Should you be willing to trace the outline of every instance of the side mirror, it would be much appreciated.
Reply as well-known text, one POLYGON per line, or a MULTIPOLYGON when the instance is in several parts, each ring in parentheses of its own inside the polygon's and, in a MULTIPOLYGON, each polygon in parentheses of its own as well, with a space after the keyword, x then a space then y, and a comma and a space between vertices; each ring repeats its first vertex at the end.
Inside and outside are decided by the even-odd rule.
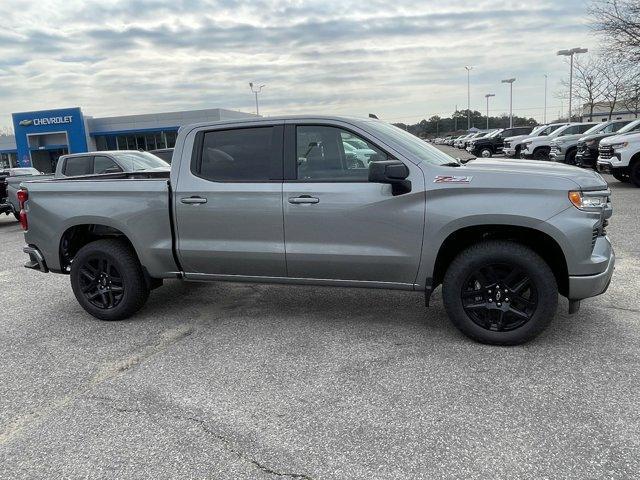
POLYGON ((386 160, 382 161, 374 161, 369 164, 369 182, 392 184, 392 192, 393 196, 411 192, 411 182, 407 178, 410 172, 407 166, 398 160, 386 160))

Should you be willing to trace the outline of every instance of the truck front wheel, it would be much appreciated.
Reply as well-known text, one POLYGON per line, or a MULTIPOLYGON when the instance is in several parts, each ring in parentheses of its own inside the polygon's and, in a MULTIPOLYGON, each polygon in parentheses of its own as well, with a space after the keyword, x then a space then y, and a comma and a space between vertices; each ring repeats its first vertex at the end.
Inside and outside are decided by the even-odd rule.
POLYGON ((443 299, 446 310, 453 324, 466 335, 483 343, 499 345, 515 345, 525 343, 540 334, 554 318, 558 300, 558 290, 555 276, 545 261, 528 247, 508 241, 488 241, 471 246, 459 254, 448 267, 443 283, 443 299))
POLYGON ((72 262, 70 275, 72 288, 77 300, 86 311, 98 319, 110 321, 126 319, 136 313, 145 303, 149 295, 141 265, 135 254, 125 242, 115 239, 105 239, 91 242, 80 249, 72 262))
POLYGON ((493 152, 492 151, 490 148, 485 147, 480 150, 480 157, 484 158, 488 158, 492 157, 493 152))

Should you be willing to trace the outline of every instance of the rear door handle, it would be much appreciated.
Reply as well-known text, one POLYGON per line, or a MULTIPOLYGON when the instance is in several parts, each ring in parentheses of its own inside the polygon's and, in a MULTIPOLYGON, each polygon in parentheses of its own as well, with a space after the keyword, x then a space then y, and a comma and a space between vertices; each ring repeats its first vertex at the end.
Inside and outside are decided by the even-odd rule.
POLYGON ((202 204, 207 203, 207 199, 202 197, 194 196, 190 197, 185 197, 180 199, 181 203, 186 204, 202 204))
POLYGON ((289 197, 288 201, 292 204, 316 204, 320 202, 319 198, 314 197, 307 195, 301 195, 303 196, 295 197, 289 197))

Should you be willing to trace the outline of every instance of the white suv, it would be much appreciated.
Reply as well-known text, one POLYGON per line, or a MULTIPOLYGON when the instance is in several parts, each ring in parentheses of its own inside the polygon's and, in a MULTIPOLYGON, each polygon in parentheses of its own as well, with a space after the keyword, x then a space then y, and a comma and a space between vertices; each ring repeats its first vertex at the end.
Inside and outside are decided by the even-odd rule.
POLYGON ((548 160, 551 147, 551 142, 563 136, 570 135, 581 134, 593 127, 596 123, 570 123, 557 129, 547 136, 530 137, 522 142, 521 157, 527 159, 548 160))
POLYGON ((618 181, 629 181, 640 188, 640 133, 629 133, 606 138, 601 141, 599 147, 599 155, 597 163, 597 168, 599 172, 611 173, 618 181))
POLYGON ((530 138, 550 135, 554 131, 567 124, 565 123, 554 123, 556 124, 543 125, 536 127, 529 135, 522 135, 505 138, 504 143, 503 152, 506 157, 515 158, 520 158, 520 155, 522 147, 522 143, 530 138))

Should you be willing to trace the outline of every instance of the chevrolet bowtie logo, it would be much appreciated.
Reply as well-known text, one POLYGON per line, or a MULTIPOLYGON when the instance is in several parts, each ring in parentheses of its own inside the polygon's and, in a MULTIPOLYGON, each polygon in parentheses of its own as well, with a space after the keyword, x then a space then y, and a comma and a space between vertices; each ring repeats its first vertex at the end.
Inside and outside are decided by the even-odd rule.
POLYGON ((20 127, 21 126, 29 126, 33 124, 33 120, 29 119, 26 119, 19 122, 20 127))

